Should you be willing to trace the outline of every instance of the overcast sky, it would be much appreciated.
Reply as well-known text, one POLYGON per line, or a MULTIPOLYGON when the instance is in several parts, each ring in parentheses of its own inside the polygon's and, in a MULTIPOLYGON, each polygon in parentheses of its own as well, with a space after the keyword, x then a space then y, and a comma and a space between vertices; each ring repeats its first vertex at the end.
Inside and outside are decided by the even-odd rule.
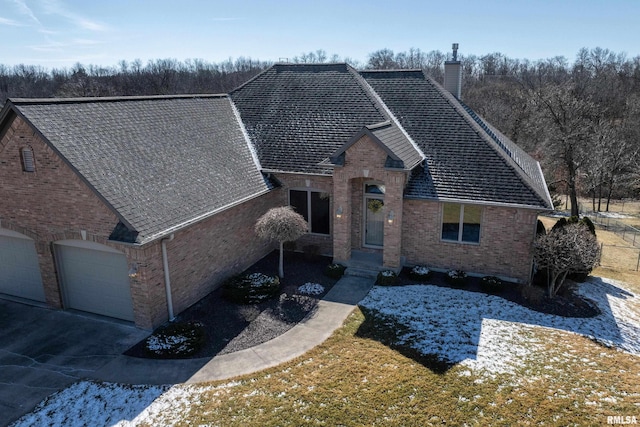
POLYGON ((328 53, 366 62, 369 53, 386 47, 400 53, 414 47, 426 52, 433 50, 449 52, 453 41, 460 44, 460 55, 499 52, 513 58, 542 59, 561 55, 573 62, 579 49, 601 47, 633 57, 640 55, 640 0, 391 0, 325 0, 321 1, 255 0, 0 0, 0 64, 15 65, 20 63, 55 68, 70 67, 76 63, 112 66, 121 60, 141 59, 145 64, 149 59, 172 58, 182 61, 189 58, 217 62, 242 56, 255 59, 275 61, 322 49, 328 53))

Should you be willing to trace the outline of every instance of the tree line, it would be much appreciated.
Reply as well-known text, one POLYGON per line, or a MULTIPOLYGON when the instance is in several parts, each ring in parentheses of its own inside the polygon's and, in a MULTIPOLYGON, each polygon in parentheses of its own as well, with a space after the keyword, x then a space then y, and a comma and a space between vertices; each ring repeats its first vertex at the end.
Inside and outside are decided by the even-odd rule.
MULTIPOLYGON (((489 122, 541 162, 552 194, 567 194, 571 202, 572 215, 578 215, 577 196, 590 196, 593 211, 607 210, 611 198, 640 197, 640 56, 629 58, 624 54, 600 48, 582 48, 572 64, 564 57, 555 57, 537 61, 510 58, 500 53, 480 55, 459 55, 463 72, 462 100, 489 122)), ((173 59, 155 59, 143 64, 141 60, 123 61, 112 67, 76 64, 69 69, 48 69, 32 65, 0 66, 0 105, 10 97, 71 97, 211 93, 227 93, 270 66, 273 62, 241 57, 217 63, 196 59, 181 61, 173 59)), ((356 68, 377 69, 421 69, 437 81, 442 83, 447 55, 437 50, 426 52, 413 48, 403 52, 381 49, 370 54, 365 64, 319 50, 280 60, 296 63, 348 62, 356 68)))

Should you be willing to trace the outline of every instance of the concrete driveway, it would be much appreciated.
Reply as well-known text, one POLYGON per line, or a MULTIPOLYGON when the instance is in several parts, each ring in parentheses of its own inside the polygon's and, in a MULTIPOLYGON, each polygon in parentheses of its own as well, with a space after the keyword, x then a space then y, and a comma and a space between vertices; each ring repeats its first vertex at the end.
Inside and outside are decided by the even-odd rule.
POLYGON ((125 350, 146 336, 148 332, 138 329, 131 325, 88 317, 78 314, 30 306, 0 299, 0 426, 4 426, 32 410, 38 403, 51 394, 68 386, 79 379, 93 377, 93 373, 116 358, 125 350))

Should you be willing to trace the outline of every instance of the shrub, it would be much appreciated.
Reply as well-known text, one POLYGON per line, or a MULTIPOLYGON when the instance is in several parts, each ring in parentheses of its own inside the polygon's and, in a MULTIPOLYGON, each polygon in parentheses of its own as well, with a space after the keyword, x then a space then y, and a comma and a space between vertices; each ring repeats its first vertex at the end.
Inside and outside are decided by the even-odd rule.
POLYGON ((467 274, 463 270, 459 269, 457 270, 451 270, 447 272, 446 278, 446 282, 452 286, 461 288, 466 284, 467 278, 467 274))
POLYGON ((172 323, 157 330, 145 340, 145 349, 149 356, 155 358, 164 358, 168 359, 175 358, 186 358, 196 353, 201 349, 205 342, 205 333, 203 324, 195 321, 183 322, 172 323))
POLYGON ((589 274, 599 260, 600 254, 600 248, 595 237, 584 223, 574 223, 552 230, 549 234, 537 237, 534 246, 534 258, 539 267, 547 270, 547 281, 548 295, 551 297, 555 296, 569 274, 589 274))
POLYGON ((420 281, 428 279, 431 275, 432 274, 431 270, 427 267, 423 266, 414 266, 409 272, 408 274, 409 278, 416 281, 420 281))
POLYGON ((338 279, 342 277, 346 269, 346 267, 340 264, 337 264, 333 263, 335 264, 330 264, 325 268, 324 273, 326 276, 334 279, 338 279))
POLYGON ((480 282, 480 286, 485 292, 492 293, 499 293, 502 289, 504 284, 502 280, 495 276, 483 276, 480 282))
POLYGON ((580 222, 587 226, 589 230, 594 236, 596 235, 595 226, 591 220, 587 217, 586 216, 582 218, 580 222))
POLYGON ((253 304, 258 303, 275 296, 280 292, 280 281, 278 277, 274 276, 268 276, 261 273, 253 273, 233 277, 223 284, 223 295, 232 302, 243 304, 253 304))
POLYGON ((537 221, 536 234, 537 235, 542 235, 546 234, 547 231, 542 221, 538 219, 537 221))
POLYGON ((398 278, 397 274, 393 271, 389 270, 385 270, 379 272, 377 276, 376 284, 380 286, 395 286, 398 282, 398 278))

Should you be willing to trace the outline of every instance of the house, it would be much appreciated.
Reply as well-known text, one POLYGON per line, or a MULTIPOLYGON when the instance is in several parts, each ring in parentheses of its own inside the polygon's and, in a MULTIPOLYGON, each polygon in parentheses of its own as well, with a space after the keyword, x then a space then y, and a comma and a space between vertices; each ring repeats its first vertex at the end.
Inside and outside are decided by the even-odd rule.
POLYGON ((254 263, 274 247, 256 238, 252 226, 269 207, 290 204, 309 221, 310 231, 297 246, 314 245, 337 262, 348 263, 358 251, 381 253, 383 267, 397 270, 404 265, 426 265, 438 269, 462 268, 471 273, 496 275, 519 283, 530 280, 537 213, 553 207, 538 163, 459 100, 460 62, 447 61, 445 89, 419 70, 358 71, 345 64, 276 64, 227 95, 201 95, 68 99, 12 99, 0 114, 0 295, 132 321, 142 329, 157 326, 203 297, 225 279, 254 263))

